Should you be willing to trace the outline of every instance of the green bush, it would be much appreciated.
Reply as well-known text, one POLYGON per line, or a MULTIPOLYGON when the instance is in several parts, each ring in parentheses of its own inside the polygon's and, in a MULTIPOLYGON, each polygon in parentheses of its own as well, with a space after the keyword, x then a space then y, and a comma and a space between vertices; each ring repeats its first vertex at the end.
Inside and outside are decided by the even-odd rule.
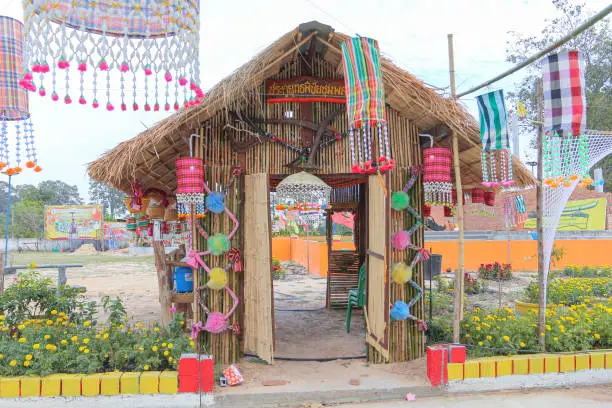
MULTIPOLYGON (((549 279, 547 293, 547 302, 553 304, 564 305, 568 306, 583 303, 585 299, 593 297, 609 297, 612 292, 612 278, 559 278, 550 280, 549 279)), ((529 284, 524 291, 524 298, 527 302, 534 303, 538 303, 539 299, 539 289, 537 281, 533 280, 529 284)))

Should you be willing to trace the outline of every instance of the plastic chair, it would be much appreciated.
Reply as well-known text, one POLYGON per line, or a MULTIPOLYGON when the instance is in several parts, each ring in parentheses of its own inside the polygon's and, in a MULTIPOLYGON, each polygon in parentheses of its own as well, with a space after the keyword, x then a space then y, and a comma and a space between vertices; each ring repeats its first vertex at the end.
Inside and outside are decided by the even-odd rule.
POLYGON ((347 333, 350 333, 351 316, 352 312, 352 307, 355 306, 362 308, 365 306, 365 302, 366 298, 365 293, 366 271, 366 265, 365 263, 361 265, 359 272, 358 288, 355 290, 349 290, 348 303, 347 308, 346 327, 347 333))

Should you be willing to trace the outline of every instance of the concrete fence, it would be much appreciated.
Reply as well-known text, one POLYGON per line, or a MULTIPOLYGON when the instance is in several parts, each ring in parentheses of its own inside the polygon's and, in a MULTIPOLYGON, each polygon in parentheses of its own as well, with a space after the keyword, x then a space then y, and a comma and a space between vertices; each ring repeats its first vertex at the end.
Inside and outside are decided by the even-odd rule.
MULTIPOLYGON (((9 239, 9 243, 8 248, 9 252, 35 251, 36 252, 55 252, 53 251, 66 252, 71 250, 71 241, 58 241, 41 239, 25 238, 20 238, 18 239, 9 239)), ((82 244, 91 243, 99 251, 102 244, 100 241, 93 241, 77 240, 72 242, 72 248, 79 248, 82 244)), ((113 241, 113 249, 119 249, 128 247, 128 241, 113 241)), ((6 239, 0 239, 0 252, 4 252, 6 239)), ((110 249, 112 244, 108 241, 104 241, 104 249, 110 249)))

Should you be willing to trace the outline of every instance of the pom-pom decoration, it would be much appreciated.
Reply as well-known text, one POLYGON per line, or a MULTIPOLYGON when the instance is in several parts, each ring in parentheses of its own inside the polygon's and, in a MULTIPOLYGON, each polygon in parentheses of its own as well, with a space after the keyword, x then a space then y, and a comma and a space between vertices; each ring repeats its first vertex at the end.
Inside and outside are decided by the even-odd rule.
POLYGON ((398 284, 404 284, 411 280, 412 274, 412 270, 405 262, 401 262, 393 265, 391 270, 392 276, 393 281, 398 284))
POLYGON ((392 307, 390 311, 390 315, 393 320, 407 320, 410 315, 410 310, 409 306, 405 302, 401 300, 397 300, 392 307))
POLYGON ((229 251, 230 247, 230 242, 228 238, 224 234, 220 233, 216 233, 215 235, 209 237, 207 243, 207 250, 210 251, 210 254, 217 256, 221 255, 229 251))
POLYGON ((397 191, 392 193, 391 198, 391 206, 394 210, 399 211, 405 210, 410 204, 410 200, 407 192, 403 191, 397 191))
POLYGON ((206 206, 209 211, 216 214, 220 214, 225 211, 224 194, 217 192, 212 192, 206 196, 206 206))
POLYGON ((223 289, 227 285, 228 281, 227 274, 224 268, 215 267, 211 268, 207 285, 210 289, 217 290, 223 289))
POLYGON ((407 248, 411 245, 412 245, 411 238, 411 234, 407 231, 403 230, 398 232, 393 235, 392 240, 392 244, 394 249, 399 250, 403 250, 407 248))

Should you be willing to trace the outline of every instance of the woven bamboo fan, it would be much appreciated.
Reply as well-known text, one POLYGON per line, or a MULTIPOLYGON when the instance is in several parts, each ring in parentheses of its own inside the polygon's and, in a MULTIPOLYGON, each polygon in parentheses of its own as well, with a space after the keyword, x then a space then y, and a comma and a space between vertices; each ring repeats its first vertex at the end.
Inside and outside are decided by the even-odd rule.
POLYGON ((166 208, 164 214, 164 221, 169 222, 178 221, 178 210, 175 208, 166 208))
POLYGON ((152 206, 154 205, 152 205, 147 208, 146 214, 152 219, 164 219, 165 212, 164 208, 158 205, 152 206))
POLYGON ((133 198, 131 197, 126 197, 128 198, 124 198, 124 202, 129 212, 134 213, 139 213, 146 212, 146 211, 151 200, 150 198, 142 198, 142 204, 141 208, 133 208, 132 206, 132 202, 133 198))

